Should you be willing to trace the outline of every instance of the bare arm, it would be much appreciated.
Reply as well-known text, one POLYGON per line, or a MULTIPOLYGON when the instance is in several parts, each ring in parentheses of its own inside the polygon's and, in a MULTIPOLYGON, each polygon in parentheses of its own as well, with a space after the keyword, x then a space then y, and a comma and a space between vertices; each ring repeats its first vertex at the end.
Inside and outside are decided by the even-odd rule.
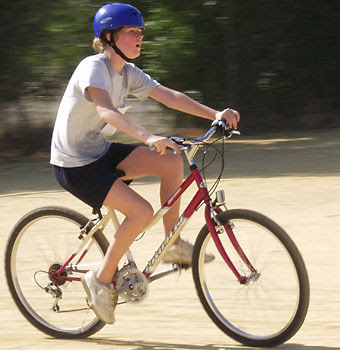
POLYGON ((116 128, 125 133, 146 144, 148 139, 152 134, 142 127, 134 122, 126 116, 119 112, 113 105, 110 97, 108 93, 104 90, 97 88, 92 87, 88 87, 87 89, 92 100, 96 106, 99 116, 107 123, 112 125, 116 128))
POLYGON ((219 119, 224 119, 228 124, 232 128, 237 129, 237 124, 240 120, 240 116, 238 112, 232 109, 228 108, 222 111, 218 111, 202 104, 192 99, 188 96, 182 93, 168 88, 160 85, 151 92, 150 97, 154 99, 168 107, 174 109, 181 111, 185 113, 212 120, 219 119))
POLYGON ((118 111, 113 105, 110 97, 107 91, 98 88, 88 87, 87 89, 92 100, 95 105, 99 115, 106 123, 110 124, 119 130, 148 145, 154 145, 157 151, 161 154, 165 154, 167 146, 180 154, 180 150, 177 144, 165 137, 159 136, 153 134, 118 111))

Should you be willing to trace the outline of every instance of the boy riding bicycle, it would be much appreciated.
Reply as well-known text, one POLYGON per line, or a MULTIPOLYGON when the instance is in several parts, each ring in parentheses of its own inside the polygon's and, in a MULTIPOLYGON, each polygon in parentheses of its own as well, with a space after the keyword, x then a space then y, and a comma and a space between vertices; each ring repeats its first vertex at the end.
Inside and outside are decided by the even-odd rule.
MULTIPOLYGON (((120 3, 111 3, 100 8, 95 15, 93 24, 95 37, 93 47, 97 54, 86 58, 79 63, 71 78, 61 101, 53 133, 51 148, 51 163, 54 168, 55 177, 61 186, 96 210, 105 205, 124 214, 125 218, 116 233, 105 255, 103 264, 98 271, 90 271, 83 277, 83 284, 91 306, 99 318, 106 323, 113 323, 116 300, 115 289, 112 282, 120 260, 133 241, 149 223, 153 215, 153 209, 149 202, 140 196, 124 182, 146 176, 156 176, 161 178, 160 197, 162 204, 180 185, 183 178, 183 166, 179 146, 168 138, 155 135, 131 120, 120 111, 124 109, 128 93, 143 101, 149 97, 171 108, 209 120, 224 119, 230 127, 236 129, 240 118, 237 111, 228 108, 222 111, 215 110, 197 102, 180 92, 164 87, 129 61, 140 56, 143 41, 144 19, 139 10, 132 6, 120 3), (112 143, 105 138, 108 128, 113 132, 117 129, 144 143, 146 146, 112 143), (124 176, 118 177, 117 170, 123 172, 124 176), (172 149, 176 153, 167 153, 167 148, 172 149), (148 145, 154 145, 154 150, 149 149, 148 145)), ((164 258, 163 262, 191 264, 192 245, 179 239, 164 258)), ((164 217, 165 234, 169 233, 178 219, 180 204, 179 200, 164 217)), ((213 260, 213 256, 206 254, 206 261, 213 260)))

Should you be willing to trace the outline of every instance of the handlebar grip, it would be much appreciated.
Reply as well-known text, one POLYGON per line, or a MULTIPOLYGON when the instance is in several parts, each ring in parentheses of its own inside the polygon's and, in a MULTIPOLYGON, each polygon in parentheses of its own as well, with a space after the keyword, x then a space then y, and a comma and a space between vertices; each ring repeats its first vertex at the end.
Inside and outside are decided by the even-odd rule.
POLYGON ((179 145, 182 145, 185 140, 184 138, 175 136, 168 137, 170 138, 170 139, 179 145))
POLYGON ((224 129, 228 126, 227 125, 225 121, 223 120, 214 120, 211 125, 212 127, 214 126, 218 126, 224 129))

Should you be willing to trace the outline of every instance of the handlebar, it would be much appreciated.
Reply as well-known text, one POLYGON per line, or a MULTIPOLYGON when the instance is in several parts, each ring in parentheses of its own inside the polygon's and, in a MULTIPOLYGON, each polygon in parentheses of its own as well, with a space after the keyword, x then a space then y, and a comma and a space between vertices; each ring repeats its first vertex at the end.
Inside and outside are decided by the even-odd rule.
POLYGON ((223 120, 216 120, 214 121, 213 121, 210 128, 206 133, 204 136, 194 139, 186 139, 179 137, 175 137, 177 136, 170 137, 171 140, 175 142, 183 148, 187 148, 189 146, 198 145, 202 144, 210 139, 219 128, 222 132, 222 138, 230 138, 234 135, 240 135, 240 131, 232 129, 227 130, 226 128, 227 126, 225 121, 223 120))

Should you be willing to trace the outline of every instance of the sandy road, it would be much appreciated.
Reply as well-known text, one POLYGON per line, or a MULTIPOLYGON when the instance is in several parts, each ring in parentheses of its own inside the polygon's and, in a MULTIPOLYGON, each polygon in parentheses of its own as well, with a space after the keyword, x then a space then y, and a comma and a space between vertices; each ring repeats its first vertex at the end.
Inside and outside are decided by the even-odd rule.
MULTIPOLYGON (((339 259, 340 243, 340 130, 318 132, 274 135, 253 139, 233 139, 228 148, 227 170, 220 187, 226 190, 230 208, 242 207, 259 211, 271 217, 286 229, 299 247, 308 269, 311 287, 311 302, 306 321, 300 331, 289 341, 279 348, 292 350, 311 349, 340 349, 340 263, 339 259)), ((219 331, 205 314, 197 298, 190 271, 177 275, 169 276, 151 285, 149 298, 141 304, 124 306, 116 311, 116 325, 104 327, 102 331, 88 339, 79 341, 64 341, 49 338, 31 326, 19 313, 10 297, 4 278, 1 279, 0 298, 1 314, 0 349, 113 349, 135 350, 164 349, 249 349, 239 345, 219 331)), ((57 187, 52 177, 47 160, 26 160, 0 163, 0 250, 3 254, 8 233, 17 220, 28 211, 40 206, 53 204, 71 207, 87 215, 90 209, 57 187)), ((135 189, 150 200, 154 207, 158 207, 158 184, 149 179, 133 184, 135 189)), ((158 244, 159 231, 157 227, 133 247, 138 254, 149 255, 158 244)), ((185 231, 184 238, 193 240, 203 223, 199 214, 189 223, 189 229, 185 231)), ((3 271, 3 259, 1 259, 1 271, 3 271)))

